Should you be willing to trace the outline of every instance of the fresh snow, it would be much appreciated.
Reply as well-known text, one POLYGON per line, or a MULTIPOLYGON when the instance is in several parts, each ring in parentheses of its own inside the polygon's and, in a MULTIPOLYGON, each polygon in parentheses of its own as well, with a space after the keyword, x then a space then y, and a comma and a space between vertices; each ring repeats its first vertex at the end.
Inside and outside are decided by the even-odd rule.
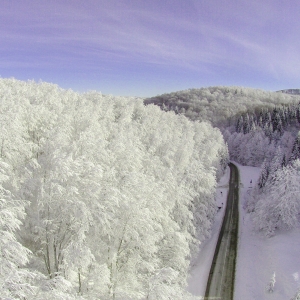
POLYGON ((211 265, 221 226, 224 215, 227 198, 228 190, 228 186, 230 174, 230 170, 228 166, 225 173, 218 183, 216 197, 216 203, 217 207, 222 207, 218 212, 215 219, 212 229, 211 237, 204 242, 200 246, 200 250, 197 258, 193 261, 191 269, 190 276, 188 282, 188 291, 196 296, 204 296, 206 287, 207 280, 211 265))
POLYGON ((252 300, 270 299, 275 300, 291 299, 295 294, 300 285, 300 257, 299 253, 300 247, 300 228, 289 231, 277 233, 274 237, 268 238, 259 233, 254 231, 253 224, 250 214, 247 214, 243 208, 248 192, 251 188, 250 181, 252 178, 253 184, 259 178, 260 168, 242 166, 237 164, 240 172, 241 181, 240 198, 240 232, 238 253, 235 288, 235 299, 252 300), (276 280, 273 293, 266 293, 266 287, 270 281, 275 271, 275 280, 276 280))
MULTIPOLYGON (((245 201, 249 193, 259 176, 260 168, 244 166, 237 164, 240 174, 240 200, 239 205, 240 210, 239 239, 234 300, 254 300, 269 299, 276 300, 291 299, 300 287, 300 228, 289 231, 277 233, 274 237, 268 238, 255 231, 251 217, 244 209, 245 201), (271 294, 265 290, 272 278, 275 271, 275 281, 274 290, 271 294)), ((188 291, 197 296, 204 296, 208 276, 216 244, 224 213, 224 207, 218 213, 212 229, 212 236, 201 245, 199 255, 192 265, 188 285, 188 291)), ((223 202, 225 207, 225 202, 227 197, 229 174, 229 167, 226 173, 220 180, 217 190, 217 205, 219 206, 223 202)))

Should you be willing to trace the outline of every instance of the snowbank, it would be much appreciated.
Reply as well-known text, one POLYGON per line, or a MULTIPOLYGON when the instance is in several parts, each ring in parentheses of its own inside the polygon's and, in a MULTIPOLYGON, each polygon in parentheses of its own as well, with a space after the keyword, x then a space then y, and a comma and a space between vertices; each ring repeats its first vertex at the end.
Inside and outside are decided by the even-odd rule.
POLYGON ((214 224, 212 228, 212 232, 211 237, 204 242, 200 246, 200 250, 198 256, 193 263, 191 267, 190 276, 188 283, 188 291, 196 296, 204 296, 207 282, 208 275, 210 270, 211 264, 213 257, 224 215, 227 198, 229 178, 230 176, 230 171, 229 166, 225 173, 218 183, 216 197, 216 204, 218 207, 222 207, 218 212, 216 216, 214 224))
MULTIPOLYGON (((300 228, 287 232, 281 232, 271 238, 266 238, 253 230, 253 225, 250 214, 247 214, 243 208, 246 197, 255 183, 259 176, 260 168, 243 166, 237 164, 240 174, 240 199, 239 203, 240 209, 239 239, 234 300, 256 300, 269 299, 276 300, 291 299, 295 294, 300 285, 300 228), (268 293, 265 288, 269 283, 275 271, 275 280, 276 280, 273 293, 268 293)), ((190 277, 188 283, 188 291, 197 296, 204 296, 208 276, 225 210, 221 209, 217 214, 215 222, 212 229, 212 236, 201 245, 199 254, 191 268, 190 277)), ((227 197, 229 177, 230 173, 228 168, 226 173, 221 179, 217 189, 217 205, 221 206, 223 201, 225 207, 227 197)))
POLYGON ((250 180, 254 183, 258 179, 260 168, 249 167, 238 165, 240 173, 241 184, 240 195, 240 214, 239 243, 237 264, 235 290, 235 295, 234 299, 253 300, 269 299, 276 300, 291 299, 296 292, 300 285, 300 257, 299 253, 300 247, 300 229, 296 229, 288 232, 282 232, 271 238, 267 238, 254 231, 251 216, 244 211, 243 207, 247 194, 252 187, 250 180), (275 280, 276 280, 273 293, 266 293, 266 287, 275 271, 275 280))

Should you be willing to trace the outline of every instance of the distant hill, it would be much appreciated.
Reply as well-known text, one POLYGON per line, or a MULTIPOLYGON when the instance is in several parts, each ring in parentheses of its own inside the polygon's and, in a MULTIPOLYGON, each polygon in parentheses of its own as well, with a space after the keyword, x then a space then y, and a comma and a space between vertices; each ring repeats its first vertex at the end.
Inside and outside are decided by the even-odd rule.
POLYGON ((165 94, 143 100, 145 104, 154 104, 160 106, 161 109, 166 111, 171 110, 176 113, 180 113, 193 120, 207 121, 211 122, 214 126, 222 127, 226 127, 235 122, 240 115, 245 113, 258 111, 264 108, 268 109, 272 109, 276 106, 285 106, 293 104, 298 104, 300 100, 300 96, 294 93, 293 95, 285 93, 271 92, 258 89, 238 87, 230 87, 218 86, 198 89, 191 89, 165 94))
POLYGON ((300 95, 300 89, 286 89, 277 91, 278 92, 289 94, 296 95, 300 95))

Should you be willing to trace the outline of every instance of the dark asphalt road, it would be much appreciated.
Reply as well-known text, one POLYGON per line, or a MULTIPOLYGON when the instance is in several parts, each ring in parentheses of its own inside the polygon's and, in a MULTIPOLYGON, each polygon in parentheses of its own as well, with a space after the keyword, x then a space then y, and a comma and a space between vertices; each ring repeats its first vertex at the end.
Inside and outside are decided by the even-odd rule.
POLYGON ((237 252, 238 236, 238 225, 239 219, 238 208, 239 186, 239 176, 237 167, 230 163, 230 174, 229 189, 225 214, 219 236, 214 255, 206 288, 205 299, 226 300, 232 300, 234 292, 235 270, 237 252))

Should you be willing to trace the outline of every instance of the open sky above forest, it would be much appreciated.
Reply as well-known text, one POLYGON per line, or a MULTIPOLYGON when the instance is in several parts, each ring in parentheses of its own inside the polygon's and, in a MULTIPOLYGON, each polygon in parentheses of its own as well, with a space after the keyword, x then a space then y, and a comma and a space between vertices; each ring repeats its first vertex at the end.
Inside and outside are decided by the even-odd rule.
POLYGON ((300 6, 297 0, 284 1, 280 0, 163 0, 53 0, 49 1, 31 0, 16 1, 0 0, 0 76, 25 80, 30 79, 52 82, 64 88, 70 88, 76 91, 98 90, 105 94, 140 96, 154 96, 158 94, 190 88, 219 85, 231 85, 276 90, 287 88, 299 88, 300 74, 299 38, 300 26, 300 6))

